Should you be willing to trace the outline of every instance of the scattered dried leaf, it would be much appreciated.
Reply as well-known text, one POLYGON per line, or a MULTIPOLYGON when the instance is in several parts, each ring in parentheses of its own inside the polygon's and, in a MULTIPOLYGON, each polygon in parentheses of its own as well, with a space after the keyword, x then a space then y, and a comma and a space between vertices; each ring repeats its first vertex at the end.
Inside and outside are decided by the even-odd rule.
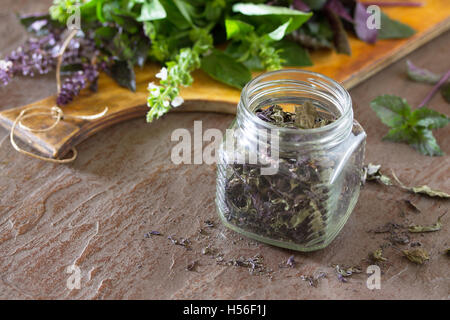
POLYGON ((380 182, 385 185, 389 186, 393 184, 390 178, 382 174, 380 170, 381 166, 382 165, 375 165, 371 163, 368 164, 368 165, 364 167, 363 182, 368 181, 376 181, 380 182))
POLYGON ((398 178, 392 170, 392 174, 395 180, 399 183, 400 187, 413 193, 418 194, 422 194, 431 197, 450 198, 450 194, 448 194, 442 191, 432 189, 428 186, 426 185, 415 187, 408 187, 403 184, 398 178))
POLYGON ((383 257, 383 252, 382 248, 378 248, 380 249, 375 250, 372 254, 371 256, 374 261, 387 261, 387 258, 383 257))
POLYGON ((409 232, 414 233, 432 232, 440 230, 442 226, 441 219, 445 214, 444 214, 440 216, 435 224, 427 226, 417 225, 412 225, 408 227, 409 232))
POLYGON ((325 278, 326 278, 327 274, 324 272, 319 272, 318 274, 314 276, 314 275, 307 276, 303 275, 302 274, 300 278, 304 281, 306 281, 308 282, 310 286, 317 288, 319 283, 320 279, 325 278))
POLYGON ((412 262, 418 264, 422 265, 425 261, 429 260, 429 255, 427 251, 421 248, 415 248, 417 249, 408 250, 404 250, 402 251, 405 257, 412 262))

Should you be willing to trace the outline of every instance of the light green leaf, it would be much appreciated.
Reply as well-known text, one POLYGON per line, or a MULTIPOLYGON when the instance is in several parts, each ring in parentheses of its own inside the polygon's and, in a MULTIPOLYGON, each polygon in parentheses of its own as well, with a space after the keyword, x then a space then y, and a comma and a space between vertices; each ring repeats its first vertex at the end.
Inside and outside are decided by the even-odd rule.
POLYGON ((285 36, 287 29, 291 23, 292 22, 292 18, 290 18, 287 22, 283 24, 273 31, 268 34, 269 37, 273 40, 278 41, 282 39, 285 36))
POLYGON ((254 27, 251 25, 239 20, 230 19, 226 19, 225 21, 225 25, 226 29, 227 39, 236 38, 238 38, 251 32, 254 31, 254 27))
POLYGON ((241 63, 237 61, 227 54, 221 51, 217 50, 213 50, 211 54, 202 58, 201 69, 213 78, 219 81, 239 89, 243 88, 247 82, 251 80, 251 75, 250 71, 246 66, 241 63))
POLYGON ((308 51, 296 43, 292 41, 286 40, 282 40, 277 42, 273 43, 274 48, 281 51, 279 55, 285 62, 282 64, 285 66, 312 66, 313 64, 308 53, 308 51))
POLYGON ((374 99, 370 104, 371 107, 376 113, 383 123, 391 127, 397 127, 405 123, 411 112, 411 109, 409 105, 406 100, 400 97, 391 95, 383 95, 374 99))
POLYGON ((292 22, 287 29, 286 32, 287 33, 297 29, 312 16, 311 12, 307 13, 285 7, 271 6, 262 4, 242 3, 238 3, 233 5, 232 9, 234 13, 235 12, 240 13, 247 16, 268 16, 279 19, 279 25, 286 23, 292 17, 292 22))
POLYGON ((414 123, 419 126, 429 129, 435 129, 445 127, 450 121, 448 117, 434 110, 424 107, 420 107, 422 108, 417 109, 412 112, 410 122, 414 123))
POLYGON ((381 11, 380 27, 381 27, 378 31, 378 36, 377 34, 378 39, 393 39, 406 38, 411 36, 415 34, 415 30, 409 26, 398 21, 392 19, 381 11))
POLYGON ((142 5, 141 12, 140 16, 136 19, 139 21, 149 21, 158 20, 166 18, 167 14, 164 8, 159 1, 160 0, 149 0, 142 5))

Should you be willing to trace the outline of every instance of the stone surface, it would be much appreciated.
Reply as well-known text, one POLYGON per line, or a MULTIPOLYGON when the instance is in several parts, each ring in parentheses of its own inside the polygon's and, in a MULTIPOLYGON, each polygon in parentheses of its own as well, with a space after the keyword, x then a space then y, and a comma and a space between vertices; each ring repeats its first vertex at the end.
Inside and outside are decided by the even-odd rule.
MULTIPOLYGON (((371 183, 365 185, 353 214, 339 236, 324 250, 306 254, 277 248, 252 241, 224 228, 216 215, 214 202, 215 182, 215 167, 211 165, 175 165, 170 162, 171 148, 176 144, 169 139, 175 128, 186 128, 193 132, 193 120, 203 120, 203 128, 218 128, 223 131, 232 121, 231 115, 198 114, 170 114, 152 124, 146 124, 144 119, 137 119, 114 126, 85 141, 78 147, 79 158, 71 165, 55 165, 28 158, 19 154, 10 146, 7 131, 0 128, 0 298, 7 299, 200 299, 400 299, 450 299, 449 259, 442 254, 449 246, 450 216, 443 217, 444 228, 436 233, 411 235, 411 242, 419 242, 430 252, 431 260, 423 266, 413 265, 401 256, 399 249, 406 249, 411 245, 399 245, 383 250, 388 262, 382 264, 381 290, 370 291, 366 286, 367 273, 357 274, 344 283, 338 280, 332 265, 360 265, 364 271, 369 264, 368 253, 387 243, 387 235, 368 232, 389 222, 407 225, 411 223, 430 224, 449 209, 449 201, 434 200, 406 193, 397 188, 371 183), (274 271, 261 275, 251 275, 246 268, 216 264, 215 258, 201 253, 208 244, 222 254, 225 261, 261 255, 267 268, 274 271), (67 267, 74 264, 81 272, 81 289, 69 290, 67 267), (315 289, 301 279, 302 275, 316 275, 322 271, 327 273, 315 289), (171 242, 167 236, 190 239, 191 250, 171 242), (412 200, 422 211, 416 214, 403 203, 403 199, 412 200), (297 262, 296 268, 281 267, 292 254, 297 262), (191 272, 186 269, 195 260, 197 265, 191 272), (214 221, 214 227, 206 227, 205 220, 214 221), (163 235, 145 235, 152 230, 163 235)), ((393 168, 402 181, 410 185, 425 184, 450 192, 450 156, 432 158, 421 155, 406 145, 381 141, 387 130, 367 104, 377 95, 387 93, 404 96, 414 107, 426 94, 431 87, 407 81, 405 74, 405 58, 351 91, 354 102, 355 117, 368 132, 366 162, 381 164, 386 174, 393 168)), ((28 103, 56 92, 53 74, 35 79, 16 79, 6 88, 0 88, 0 110, 28 103)), ((11 11, 31 12, 46 8, 51 1, 7 1, 9 6, 2 6, 0 13, 0 54, 4 55, 25 39, 25 35, 11 11)), ((426 66, 438 73, 449 69, 448 48, 450 33, 446 33, 407 57, 419 66, 426 66)), ((450 153, 450 127, 434 132, 444 152, 450 153)), ((428 106, 449 115, 449 105, 437 94, 428 106)))

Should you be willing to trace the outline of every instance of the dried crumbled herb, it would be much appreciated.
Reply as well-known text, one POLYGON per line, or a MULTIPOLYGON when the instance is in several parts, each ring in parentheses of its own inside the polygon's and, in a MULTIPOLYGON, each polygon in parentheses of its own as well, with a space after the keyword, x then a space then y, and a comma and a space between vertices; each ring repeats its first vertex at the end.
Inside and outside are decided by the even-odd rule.
POLYGON ((147 232, 144 236, 145 238, 149 238, 153 235, 163 235, 158 231, 149 231, 151 232, 147 232))
POLYGON ((400 187, 413 193, 419 194, 423 194, 428 196, 431 197, 450 198, 450 194, 448 194, 442 191, 432 189, 428 186, 426 185, 415 187, 408 187, 403 184, 397 177, 393 171, 392 170, 392 174, 395 180, 399 183, 400 187))
MULTIPOLYGON (((310 245, 318 246, 324 243, 328 230, 327 226, 335 221, 345 214, 354 194, 352 191, 359 187, 362 173, 362 169, 354 165, 340 176, 338 183, 329 184, 335 165, 340 159, 340 153, 318 151, 306 154, 286 155, 281 152, 278 162, 278 172, 272 175, 260 175, 262 164, 245 164, 233 163, 227 164, 225 173, 224 200, 223 215, 227 222, 243 230, 268 239, 302 245, 310 245), (334 208, 333 215, 330 208, 334 208)), ((273 105, 255 110, 255 114, 262 120, 283 128, 306 129, 322 127, 334 121, 332 116, 320 110, 309 101, 295 108, 295 113, 284 111, 280 105, 273 105)), ((359 149, 348 163, 362 163, 362 149, 359 149)), ((352 135, 357 136, 362 132, 361 127, 355 123, 353 127, 352 135)))
POLYGON ((449 248, 445 250, 445 254, 449 257, 450 257, 450 248, 449 248))
POLYGON ((383 252, 382 248, 380 248, 376 250, 371 254, 371 258, 375 261, 387 261, 387 258, 383 257, 383 252))
POLYGON ((378 181, 384 184, 385 185, 392 185, 390 178, 384 175, 380 172, 381 165, 375 165, 371 163, 368 164, 368 165, 364 167, 364 177, 363 181, 369 181, 373 180, 374 181, 378 181))
POLYGON ((265 109, 259 109, 254 112, 261 119, 265 121, 270 122, 280 127, 307 129, 319 128, 329 124, 335 120, 331 115, 326 115, 318 111, 311 101, 307 101, 302 105, 295 106, 295 113, 284 111, 282 107, 278 105, 273 105, 265 109))
POLYGON ((359 266, 347 267, 342 267, 338 265, 336 265, 335 268, 336 273, 339 281, 343 282, 347 282, 347 280, 346 278, 351 276, 354 274, 360 273, 363 271, 362 270, 359 266))
POLYGON ((404 250, 402 251, 405 257, 412 262, 418 264, 423 264, 424 262, 429 260, 429 255, 427 251, 421 248, 415 248, 417 249, 408 250, 404 250))
POLYGON ((310 286, 317 288, 318 286, 320 279, 325 278, 326 278, 327 274, 324 272, 320 272, 316 275, 308 275, 310 276, 301 275, 301 279, 308 282, 310 286))
POLYGON ((289 257, 286 263, 286 265, 292 268, 295 267, 296 263, 295 258, 293 255, 289 257))
POLYGON ((249 273, 252 275, 259 275, 270 272, 272 271, 270 270, 265 267, 263 257, 258 254, 250 258, 238 257, 240 258, 236 259, 230 260, 224 263, 222 259, 217 261, 218 264, 224 264, 230 266, 243 267, 248 268, 249 273))
POLYGON ((195 271, 196 268, 198 264, 198 261, 193 261, 187 265, 186 268, 187 271, 195 271))
POLYGON ((442 226, 441 219, 445 214, 443 214, 438 218, 436 223, 432 225, 427 226, 417 225, 412 225, 408 227, 409 232, 414 233, 432 232, 440 230, 442 226))

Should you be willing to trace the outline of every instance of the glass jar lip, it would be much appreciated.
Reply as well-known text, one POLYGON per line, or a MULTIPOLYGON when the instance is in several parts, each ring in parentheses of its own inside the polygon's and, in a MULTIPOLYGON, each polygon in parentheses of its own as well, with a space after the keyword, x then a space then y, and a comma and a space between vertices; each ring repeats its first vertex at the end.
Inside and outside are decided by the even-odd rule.
MULTIPOLYGON (((306 134, 311 133, 319 133, 327 131, 340 126, 347 118, 352 111, 352 102, 351 97, 347 90, 338 82, 329 77, 319 73, 306 70, 296 69, 289 68, 291 69, 285 69, 266 72, 261 74, 254 78, 246 84, 241 93, 241 102, 243 102, 244 110, 249 114, 253 121, 269 129, 276 129, 282 132, 295 134, 304 133, 306 134), (275 74, 284 74, 293 73, 304 74, 313 76, 328 81, 338 89, 343 96, 345 103, 343 103, 343 111, 337 119, 328 125, 322 127, 309 129, 291 128, 280 127, 263 120, 258 117, 249 107, 247 101, 248 96, 247 95, 249 88, 265 78, 275 74)), ((295 81, 297 80, 292 80, 287 78, 283 80, 295 81)))

